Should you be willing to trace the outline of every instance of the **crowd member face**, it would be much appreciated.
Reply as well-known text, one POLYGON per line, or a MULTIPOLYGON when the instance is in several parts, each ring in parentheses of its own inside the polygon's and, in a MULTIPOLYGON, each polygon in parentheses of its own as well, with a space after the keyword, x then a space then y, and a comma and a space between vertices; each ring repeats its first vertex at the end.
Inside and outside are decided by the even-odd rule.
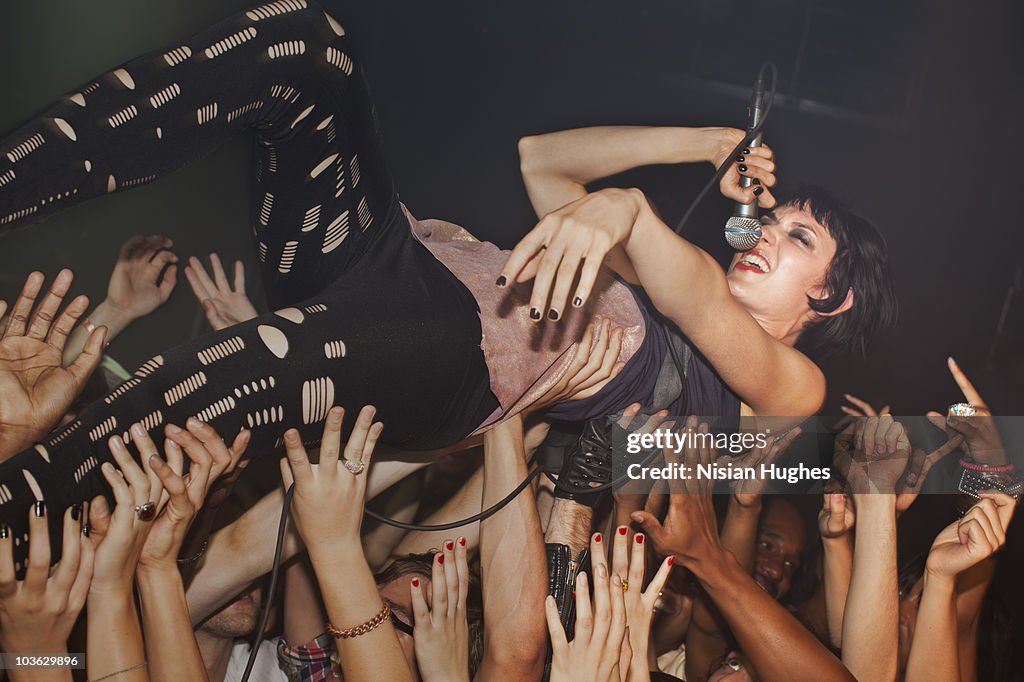
POLYGON ((759 526, 755 558, 754 581, 775 599, 782 599, 788 594, 792 586, 793 578, 800 566, 801 560, 807 541, 807 531, 799 511, 792 503, 778 496, 766 496, 759 526))
POLYGON ((253 586, 241 594, 233 601, 211 616, 199 626, 200 630, 215 637, 223 639, 235 639, 249 636, 256 628, 259 621, 262 597, 261 587, 253 586))
MULTIPOLYGON (((421 586, 427 597, 427 603, 431 604, 431 583, 429 575, 407 574, 388 582, 378 585, 378 590, 382 598, 391 608, 393 615, 401 624, 408 625, 410 630, 414 623, 414 619, 409 584, 414 577, 418 577, 421 582, 421 586)), ((396 633, 404 654, 415 679, 419 680, 418 670, 415 657, 413 637, 402 630, 400 626, 396 626, 396 633)))
POLYGON ((923 586, 923 579, 918 579, 908 593, 901 595, 899 610, 899 659, 900 669, 904 670, 909 658, 911 643, 914 635, 923 586))
MULTIPOLYGON (((753 249, 735 254, 727 274, 727 281, 732 294, 768 332, 777 338, 796 337, 804 326, 819 315, 809 307, 807 297, 827 298, 823 285, 828 268, 836 251, 836 241, 810 212, 797 206, 785 205, 765 213, 761 218, 763 237, 753 249)), ((852 294, 847 300, 833 315, 845 311, 852 303, 852 294)))
POLYGON ((736 651, 731 651, 726 656, 718 667, 714 669, 708 678, 708 682, 754 682, 753 676, 740 653, 736 651))
POLYGON ((678 646, 685 637, 691 618, 693 605, 692 586, 688 585, 683 571, 673 571, 665 584, 655 605, 655 616, 652 624, 651 639, 656 651, 670 650, 678 646))

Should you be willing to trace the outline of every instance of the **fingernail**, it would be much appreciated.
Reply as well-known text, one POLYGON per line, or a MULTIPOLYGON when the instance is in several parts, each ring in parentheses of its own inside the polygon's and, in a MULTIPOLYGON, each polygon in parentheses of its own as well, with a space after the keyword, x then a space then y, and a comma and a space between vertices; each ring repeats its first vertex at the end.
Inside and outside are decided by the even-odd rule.
POLYGON ((187 427, 195 429, 203 427, 203 423, 194 417, 190 417, 187 421, 187 427))
POLYGON ((444 558, 443 554, 438 553, 440 554, 437 555, 438 559, 438 564, 443 564, 444 562, 444 558))
POLYGON ((622 526, 617 529, 618 534, 623 536, 626 535, 627 530, 625 526, 622 526))
POLYGON ((602 537, 600 533, 596 534, 595 533, 594 540, 595 542, 600 543, 602 539, 602 537))
POLYGON ((948 358, 948 362, 952 365, 957 365, 957 362, 953 356, 949 356, 948 358))
POLYGON ((758 188, 754 189, 753 193, 755 196, 759 196, 763 193, 764 189, 761 187, 756 187, 758 188))
POLYGON ((548 314, 548 318, 551 320, 558 320, 559 316, 559 312, 558 311, 554 309, 550 309, 548 314))
POLYGON ((736 157, 736 161, 739 162, 744 162, 745 160, 745 156, 741 155, 739 155, 736 157))
POLYGON ((748 154, 750 153, 750 149, 748 148, 744 148, 742 151, 743 154, 748 154))
POLYGON ((168 433, 177 434, 181 432, 181 428, 173 424, 168 424, 167 429, 168 433))
POLYGON ((760 180, 756 178, 752 178, 752 184, 756 185, 760 185, 761 184, 760 180))
POLYGON ((454 548, 454 543, 450 541, 448 542, 447 542, 445 546, 448 551, 452 551, 454 548))
POLYGON ((642 534, 639 534, 635 535, 635 540, 636 544, 643 544, 644 540, 644 536, 642 534))
POLYGON ((541 320, 541 311, 537 308, 530 308, 530 318, 534 320, 541 320))
POLYGON ((87 523, 82 526, 82 535, 85 537, 89 537, 90 531, 90 527, 88 523, 87 523))
POLYGON ((496 283, 495 281, 496 286, 503 287, 507 284, 507 278, 503 275, 497 278, 496 283))
POLYGON ((419 587, 420 583, 419 579, 417 578, 413 578, 415 579, 412 579, 411 583, 413 587, 419 587))
POLYGON ((466 539, 465 537, 461 537, 459 540, 459 545, 465 547, 466 545, 466 539))
POLYGON ((572 591, 571 594, 573 600, 576 600, 576 592, 574 591, 572 591))
POLYGON ((81 516, 81 508, 80 504, 73 504, 70 511, 71 513, 71 517, 73 521, 78 521, 81 516))
POLYGON ((582 306, 583 302, 583 298, 576 296, 573 300, 573 305, 574 307, 578 307, 582 306))
POLYGON ((36 517, 44 517, 46 510, 46 506, 45 502, 41 500, 37 500, 34 505, 34 513, 36 517))
POLYGON ((161 469, 165 464, 163 460, 157 455, 152 455, 149 459, 149 463, 151 468, 156 469, 161 469))
POLYGON ((137 423, 131 426, 131 430, 133 434, 140 437, 145 435, 145 432, 141 425, 137 423))
POLYGON ((669 556, 667 562, 668 560, 668 565, 670 566, 674 564, 675 559, 674 554, 673 556, 669 556))
POLYGON ((9 526, 6 524, 0 524, 0 539, 7 539, 10 534, 9 526))
POLYGON ((738 166, 738 170, 742 173, 743 172, 747 172, 748 168, 745 164, 741 164, 738 166))

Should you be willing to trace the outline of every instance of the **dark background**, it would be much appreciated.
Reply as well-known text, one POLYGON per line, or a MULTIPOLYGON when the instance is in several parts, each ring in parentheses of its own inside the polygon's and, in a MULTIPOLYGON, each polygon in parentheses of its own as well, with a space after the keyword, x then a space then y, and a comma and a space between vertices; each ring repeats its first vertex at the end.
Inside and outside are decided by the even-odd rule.
MULTIPOLYGON (((414 215, 460 222, 478 237, 510 248, 535 222, 518 173, 516 142, 522 135, 596 124, 743 125, 751 86, 762 60, 775 60, 781 81, 765 137, 778 153, 780 179, 786 184, 815 183, 831 189, 874 220, 887 235, 902 310, 899 325, 876 340, 866 358, 838 356, 824 362, 830 388, 826 412, 836 414, 845 391, 894 408, 896 414, 918 414, 962 399, 944 366, 947 355, 954 355, 998 414, 1024 414, 1024 256, 1020 220, 1021 131, 1024 4, 1016 1, 884 0, 520 0, 516 2, 371 0, 325 3, 360 45, 401 196, 414 215)), ((180 257, 213 251, 246 261, 255 300, 261 299, 251 238, 250 139, 237 138, 199 163, 149 186, 86 203, 23 231, 0 238, 0 297, 11 301, 28 271, 71 266, 78 276, 77 288, 100 300, 119 244, 134 233, 158 233, 174 237, 180 257)), ((0 17, 0 131, 9 131, 82 83, 134 56, 175 42, 252 3, 234 0, 49 0, 2 4, 0 17)), ((205 329, 205 321, 183 278, 167 306, 127 331, 110 349, 128 367, 205 329)), ((679 219, 713 170, 707 166, 643 168, 608 182, 643 187, 670 225, 679 219)), ((698 209, 686 236, 724 260, 730 255, 720 231, 730 206, 715 193, 698 209)), ((916 505, 905 520, 917 528, 946 525, 949 502, 933 498, 916 505)), ((933 532, 902 535, 905 555, 926 549, 933 532)), ((1019 589, 1002 587, 1004 604, 1021 604, 1019 589)), ((1002 562, 1004 582, 1012 584, 1016 562, 1002 562)))
MULTIPOLYGON (((402 198, 418 217, 445 217, 507 248, 534 223, 518 171, 516 140, 525 134, 593 124, 743 125, 749 90, 762 60, 774 59, 780 71, 779 94, 765 137, 777 152, 783 184, 810 182, 829 187, 879 224, 889 240, 902 311, 899 326, 876 340, 866 358, 837 356, 824 363, 830 386, 828 411, 835 413, 845 391, 908 414, 959 400, 943 360, 954 354, 997 412, 1021 414, 1024 374, 1018 351, 1024 339, 1024 303, 1017 172, 1021 156, 1021 42, 1016 39, 1024 12, 1017 2, 782 0, 630 0, 504 2, 378 0, 326 3, 361 45, 402 198)), ((81 289, 99 300, 120 241, 136 233, 159 233, 174 237, 180 257, 215 251, 247 260, 251 275, 256 272, 251 237, 249 140, 239 137, 200 163, 149 186, 91 202, 0 240, 0 295, 10 301, 28 270, 73 266, 81 289)), ((172 43, 251 3, 234 0, 51 0, 5 4, 0 11, 0 130, 10 130, 68 91, 137 54, 172 43)), ((129 367, 202 329, 205 322, 183 279, 167 307, 116 340, 111 352, 129 367)), ((643 187, 670 224, 678 220, 712 170, 707 166, 642 168, 610 182, 643 187)), ((729 205, 714 193, 691 221, 687 236, 723 259, 729 255, 719 232, 729 205)))

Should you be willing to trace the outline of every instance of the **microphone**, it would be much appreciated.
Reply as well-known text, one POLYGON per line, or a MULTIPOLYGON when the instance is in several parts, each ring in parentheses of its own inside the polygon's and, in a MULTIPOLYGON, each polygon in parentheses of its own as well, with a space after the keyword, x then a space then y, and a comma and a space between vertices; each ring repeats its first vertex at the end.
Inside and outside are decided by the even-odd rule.
MULTIPOLYGON (((730 246, 739 252, 754 248, 761 238, 762 232, 758 215, 757 200, 749 204, 735 203, 733 212, 725 226, 725 237, 730 246)), ((748 110, 748 133, 752 132, 760 125, 764 112, 764 104, 765 86, 763 76, 759 74, 748 110)), ((748 147, 756 147, 761 145, 762 135, 760 131, 748 142, 748 147)), ((744 189, 753 185, 751 177, 741 176, 740 184, 744 189)))

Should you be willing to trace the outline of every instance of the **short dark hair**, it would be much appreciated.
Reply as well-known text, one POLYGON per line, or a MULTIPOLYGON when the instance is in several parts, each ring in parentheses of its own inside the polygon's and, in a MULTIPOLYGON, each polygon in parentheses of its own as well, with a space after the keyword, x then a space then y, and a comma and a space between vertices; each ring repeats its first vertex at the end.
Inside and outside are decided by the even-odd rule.
MULTIPOLYGON (((482 592, 479 574, 471 568, 469 578, 469 591, 467 597, 467 613, 469 644, 469 670, 471 679, 476 675, 483 657, 484 649, 482 592)), ((435 553, 410 554, 398 557, 389 565, 374 575, 375 583, 379 586, 393 581, 404 576, 415 575, 431 579, 435 553)))
POLYGON ((888 265, 886 240, 876 226, 826 190, 812 185, 805 185, 792 190, 776 191, 779 206, 792 206, 810 212, 835 240, 836 250, 825 276, 824 286, 828 296, 823 299, 808 298, 809 307, 817 313, 830 313, 840 307, 851 289, 854 296, 852 308, 842 314, 821 317, 803 329, 797 347, 813 355, 827 355, 840 349, 849 349, 863 356, 869 339, 878 331, 895 323, 899 311, 888 265))

